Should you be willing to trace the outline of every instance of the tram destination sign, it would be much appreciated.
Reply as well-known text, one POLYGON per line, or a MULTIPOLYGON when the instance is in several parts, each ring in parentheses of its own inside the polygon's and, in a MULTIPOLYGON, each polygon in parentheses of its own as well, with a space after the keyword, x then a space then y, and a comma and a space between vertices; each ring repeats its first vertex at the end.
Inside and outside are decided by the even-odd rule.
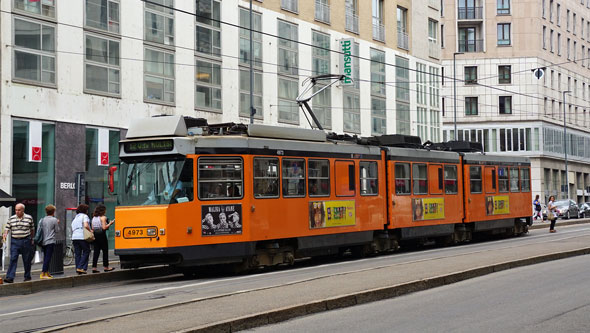
POLYGON ((159 151, 172 151, 174 148, 174 143, 172 139, 162 139, 158 140, 141 141, 133 142, 124 142, 124 149, 126 153, 156 152, 159 151))

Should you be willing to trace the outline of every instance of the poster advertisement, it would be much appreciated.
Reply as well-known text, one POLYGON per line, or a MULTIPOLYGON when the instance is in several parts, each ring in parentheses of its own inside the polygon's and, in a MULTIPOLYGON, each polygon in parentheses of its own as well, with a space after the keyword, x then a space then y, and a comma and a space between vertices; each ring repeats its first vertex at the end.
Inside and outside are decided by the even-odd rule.
POLYGON ((309 221, 310 229, 325 228, 330 227, 351 226, 356 224, 355 205, 355 201, 351 200, 349 201, 319 201, 309 202, 309 221))
POLYGON ((203 237, 204 236, 231 235, 242 234, 242 223, 241 225, 242 207, 238 204, 233 205, 206 205, 202 206, 202 212, 201 214, 202 224, 201 228, 203 237))
POLYGON ((490 215, 509 214, 510 210, 509 207, 509 196, 506 195, 502 196, 486 196, 486 215, 490 215))
POLYGON ((445 218, 444 198, 413 198, 412 201, 412 206, 413 220, 416 221, 443 219, 445 218))

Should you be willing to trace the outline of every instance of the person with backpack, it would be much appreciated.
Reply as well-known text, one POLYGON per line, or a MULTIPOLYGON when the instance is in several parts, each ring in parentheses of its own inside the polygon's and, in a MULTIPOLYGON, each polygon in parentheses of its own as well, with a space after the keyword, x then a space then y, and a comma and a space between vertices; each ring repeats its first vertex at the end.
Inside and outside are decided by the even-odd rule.
POLYGON ((534 210, 533 218, 535 221, 538 217, 539 218, 542 220, 542 213, 541 215, 542 208, 539 199, 539 195, 537 194, 533 202, 534 210))
POLYGON ((41 275, 40 276, 41 279, 50 279, 54 277, 47 271, 53 254, 56 241, 56 235, 59 221, 54 215, 57 208, 53 205, 50 204, 45 207, 46 216, 41 219, 38 224, 38 228, 42 231, 42 238, 38 244, 41 245, 44 255, 41 275))

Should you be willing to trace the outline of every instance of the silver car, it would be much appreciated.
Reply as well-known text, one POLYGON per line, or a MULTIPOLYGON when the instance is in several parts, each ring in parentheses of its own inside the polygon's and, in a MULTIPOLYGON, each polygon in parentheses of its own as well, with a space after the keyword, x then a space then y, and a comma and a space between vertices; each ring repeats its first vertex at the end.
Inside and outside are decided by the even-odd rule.
POLYGON ((570 199, 571 200, 563 200, 555 201, 554 205, 556 206, 556 214, 558 218, 562 218, 569 219, 573 217, 580 218, 579 208, 576 202, 570 199))

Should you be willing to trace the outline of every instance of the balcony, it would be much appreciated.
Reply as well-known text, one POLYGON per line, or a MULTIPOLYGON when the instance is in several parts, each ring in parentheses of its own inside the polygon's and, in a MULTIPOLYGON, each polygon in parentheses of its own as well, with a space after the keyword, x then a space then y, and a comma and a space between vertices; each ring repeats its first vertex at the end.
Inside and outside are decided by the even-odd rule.
POLYGON ((459 7, 458 10, 458 20, 479 20, 483 19, 483 7, 459 7))
POLYGON ((436 59, 440 59, 440 46, 437 42, 436 40, 430 39, 429 40, 429 57, 435 58, 436 59))
POLYGON ((316 0, 315 3, 315 20, 318 21, 328 24, 330 23, 330 6, 318 0, 316 0))
POLYGON ((483 40, 459 40, 458 43, 458 52, 483 52, 483 40))
POLYGON ((357 34, 359 33, 359 17, 353 13, 351 12, 347 12, 345 16, 345 29, 350 32, 357 34))
POLYGON ((379 19, 373 18, 373 39, 378 41, 385 42, 385 28, 384 26, 379 19))
POLYGON ((397 42, 398 48, 409 50, 409 40, 408 35, 406 32, 399 30, 398 29, 397 36, 397 42))
POLYGON ((289 11, 294 13, 298 13, 298 0, 281 0, 281 9, 289 11))

